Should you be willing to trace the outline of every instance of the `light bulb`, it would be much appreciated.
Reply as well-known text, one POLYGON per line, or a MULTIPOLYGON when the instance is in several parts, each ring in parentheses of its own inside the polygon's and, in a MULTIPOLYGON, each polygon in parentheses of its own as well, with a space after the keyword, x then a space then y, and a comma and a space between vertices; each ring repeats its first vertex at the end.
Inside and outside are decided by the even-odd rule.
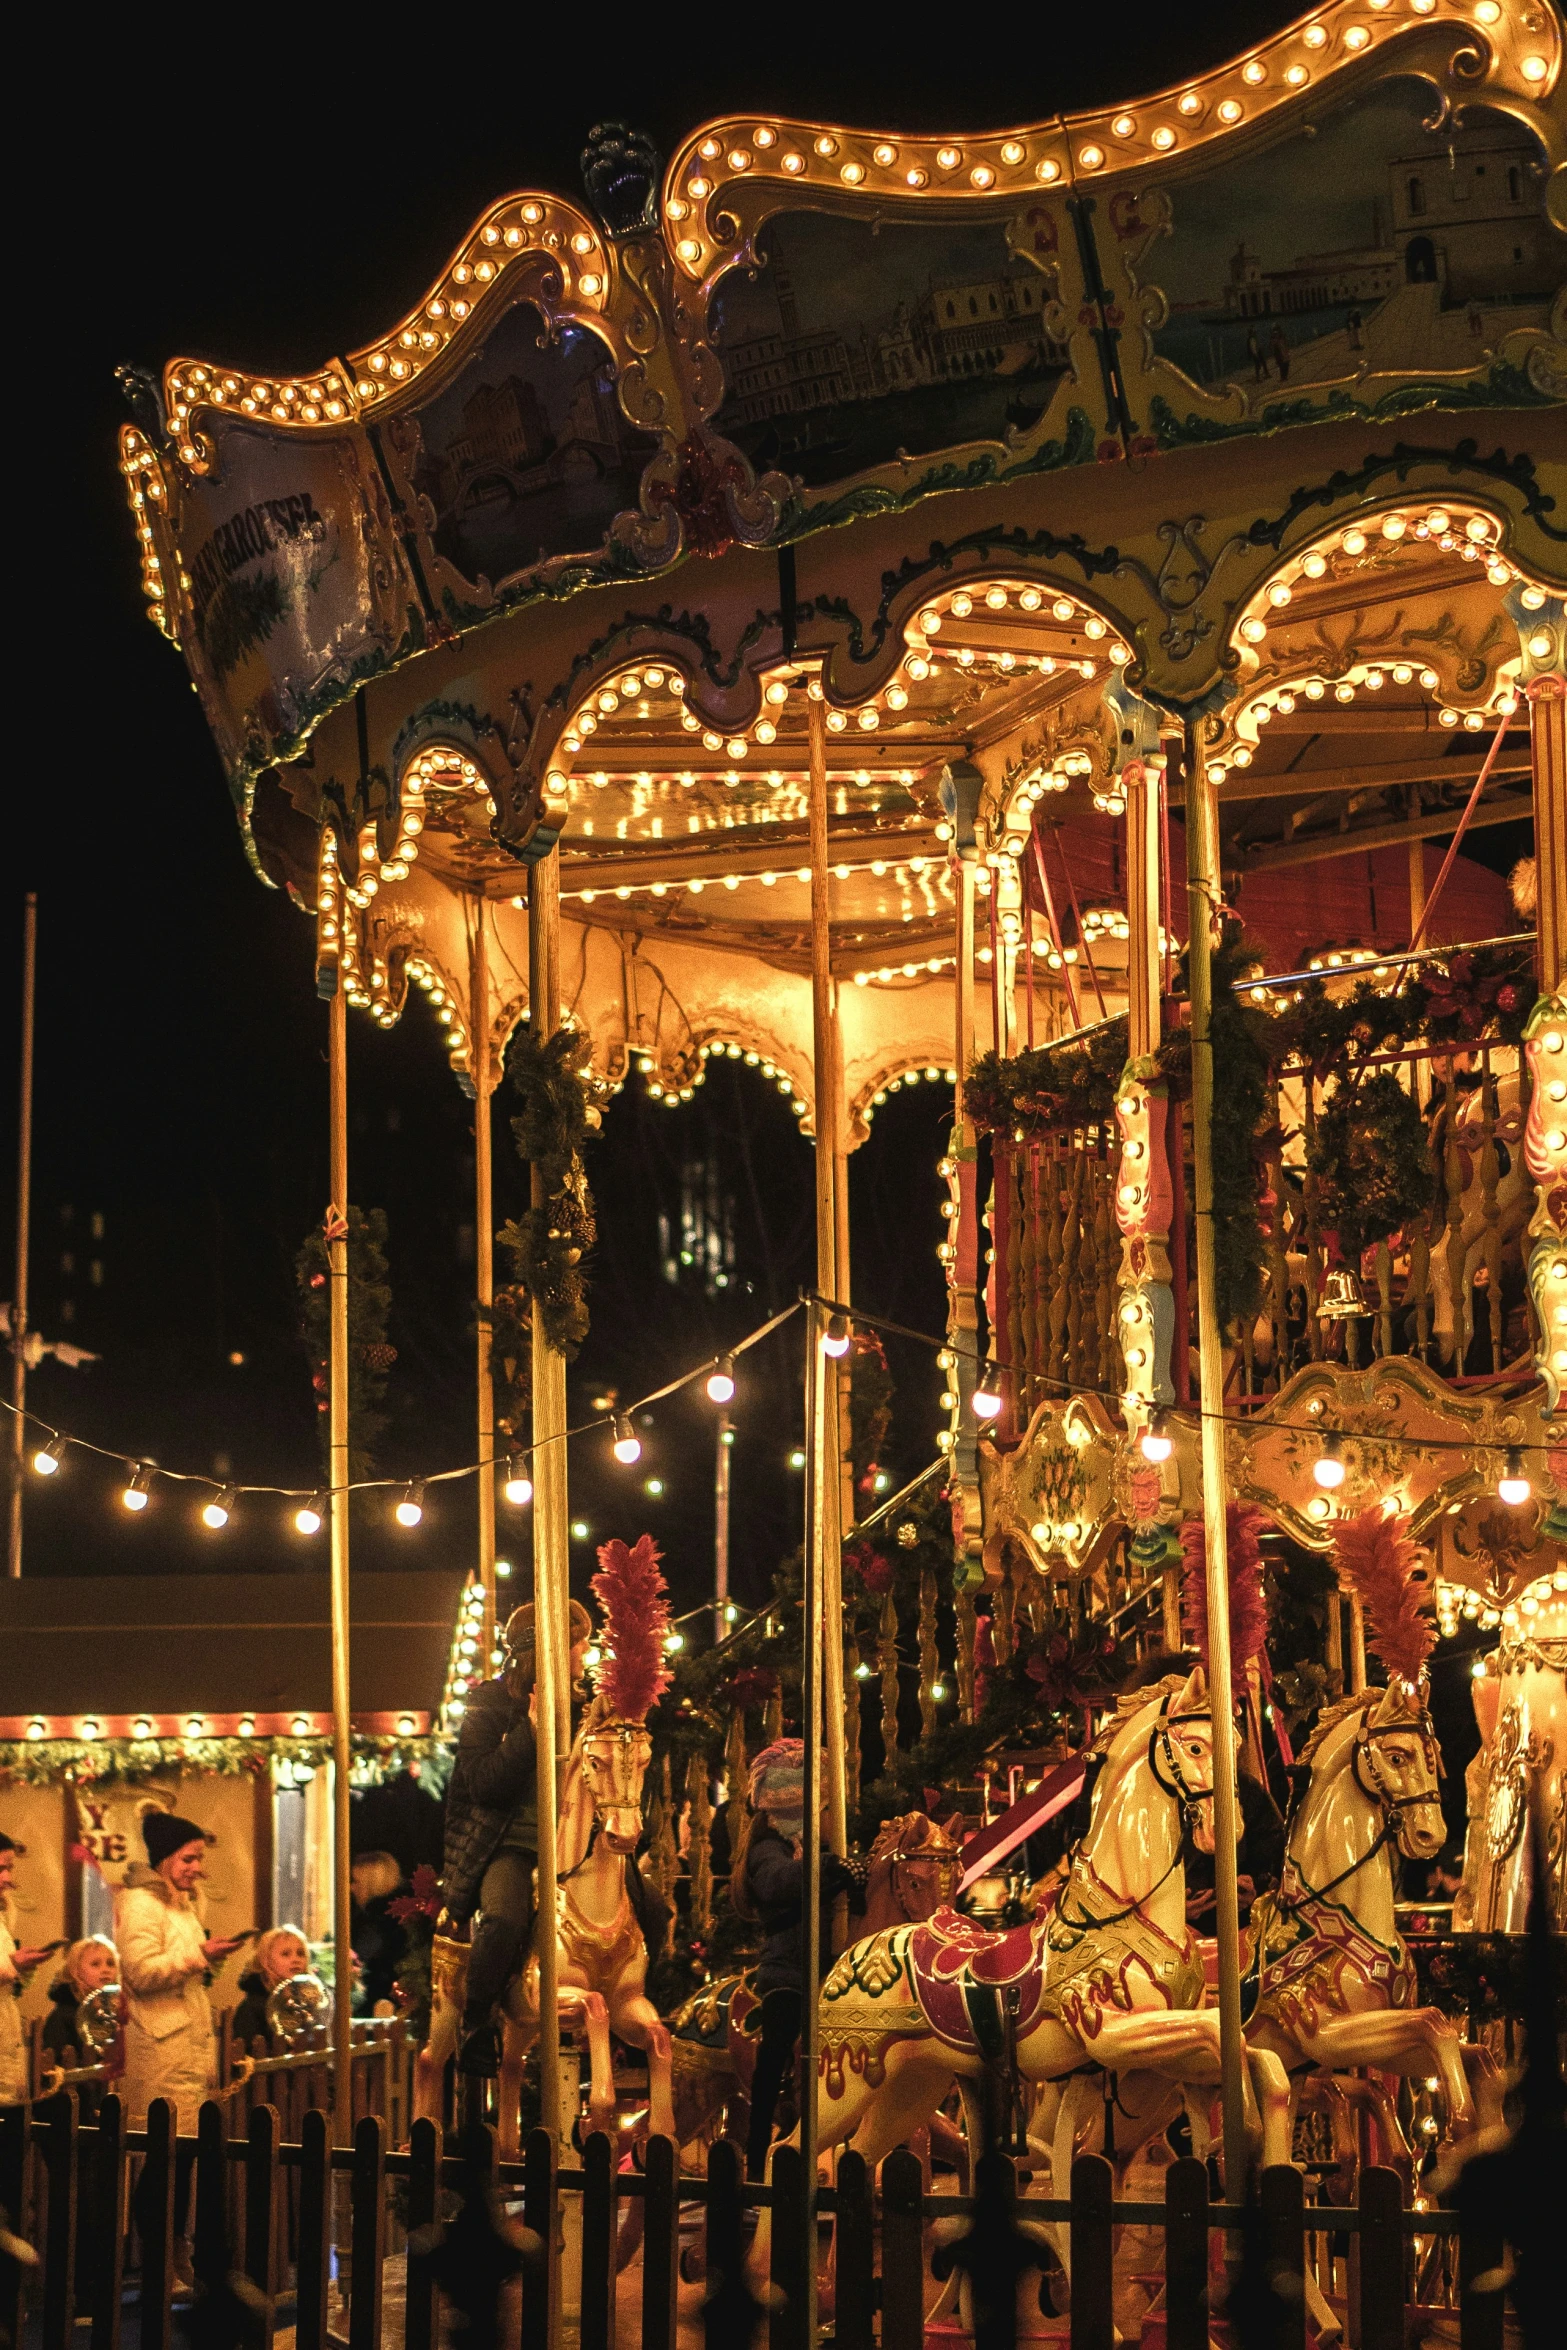
POLYGON ((236 1492, 232 1486, 224 1486, 204 1507, 201 1513, 203 1524, 214 1530, 220 1530, 229 1523, 236 1500, 236 1492))
POLYGON ((406 1528, 413 1528, 421 1522, 423 1512, 422 1505, 423 1481, 415 1481, 408 1486, 403 1497, 395 1506, 394 1515, 397 1523, 406 1528))
POLYGON ((323 1523, 324 1496, 317 1494, 310 1497, 295 1513, 294 1522, 297 1531, 304 1535, 314 1535, 320 1531, 323 1523))
POLYGON ((1168 1416, 1162 1408, 1153 1412, 1140 1440, 1140 1449, 1144 1459, 1151 1463, 1161 1463, 1169 1459, 1173 1450, 1173 1440, 1169 1432, 1168 1416))
POLYGON ((981 1384, 973 1392, 970 1399, 972 1410, 977 1418, 984 1422, 994 1421, 1002 1413, 1004 1398, 994 1389, 981 1384))
POLYGON ((508 1463, 507 1472, 503 1487, 504 1499, 512 1506, 521 1507, 530 1502, 533 1496, 533 1483, 525 1471, 522 1460, 519 1456, 513 1456, 508 1463))
POLYGON ((840 1358, 849 1352, 850 1336, 848 1319, 843 1313, 833 1313, 827 1322, 821 1341, 823 1351, 836 1358, 840 1358))
POLYGON ((706 1391, 710 1400, 719 1405, 726 1405, 733 1399, 736 1389, 732 1357, 726 1354, 721 1356, 706 1382, 706 1391))
POLYGON ((1343 1484, 1345 1476, 1341 1439, 1335 1434, 1324 1437, 1322 1453, 1313 1466, 1313 1473, 1316 1483, 1326 1490, 1335 1490, 1343 1484))
POLYGON ((140 1512, 148 1506, 151 1471, 146 1466, 127 1462, 128 1481, 122 1492, 121 1497, 124 1507, 133 1512, 140 1512))
POLYGON ((1521 1507, 1530 1497, 1532 1487, 1525 1468, 1522 1446, 1508 1446, 1504 1459, 1503 1470, 1497 1485, 1498 1498, 1509 1507, 1521 1507))
POLYGON ((33 1457, 32 1465, 36 1473, 45 1476, 51 1476, 58 1470, 63 1449, 63 1439, 56 1437, 37 1451, 33 1457))
POLYGON ((629 1466, 635 1464, 641 1457, 642 1447, 628 1416, 616 1414, 613 1419, 614 1439, 612 1448, 614 1459, 622 1465, 629 1466))
POLYGON ((672 1630, 666 1635, 663 1645, 666 1653, 676 1653, 682 1650, 685 1644, 684 1635, 677 1630, 672 1630))

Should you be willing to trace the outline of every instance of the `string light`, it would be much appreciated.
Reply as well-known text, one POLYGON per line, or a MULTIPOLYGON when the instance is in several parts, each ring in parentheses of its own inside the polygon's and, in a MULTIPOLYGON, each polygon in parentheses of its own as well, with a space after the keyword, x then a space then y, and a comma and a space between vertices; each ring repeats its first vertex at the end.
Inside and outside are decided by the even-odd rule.
POLYGON ((1173 1440, 1170 1434, 1168 1414, 1161 1408, 1154 1411, 1140 1439, 1140 1449, 1145 1461, 1156 1464, 1163 1463, 1171 1457, 1173 1440))
POLYGON ((56 1437, 33 1454, 32 1465, 37 1474, 48 1477, 56 1473, 60 1467, 64 1444, 63 1439, 56 1437))
POLYGON ((970 1400, 974 1415, 983 1422, 991 1422, 999 1417, 1003 1409, 1004 1398, 997 1390, 982 1383, 973 1390, 970 1400))
POLYGON ((139 1512, 148 1507, 151 1470, 144 1465, 126 1461, 127 1482, 120 1496, 124 1507, 133 1512, 139 1512))
POLYGON ((613 1420, 614 1439, 612 1449, 615 1460, 623 1466, 632 1466, 641 1458, 642 1446, 629 1417, 624 1414, 615 1414, 613 1420))
POLYGON ((836 1358, 840 1358, 848 1353, 850 1345, 850 1332, 848 1318, 840 1312, 835 1312, 829 1318, 822 1336, 821 1343, 823 1351, 836 1358))
POLYGON ((325 1496, 318 1493, 305 1502, 295 1514, 294 1523, 297 1531, 303 1535, 309 1536, 320 1532, 323 1523, 325 1496))
POLYGON ((423 1513, 423 1481, 414 1481, 407 1488, 402 1498, 395 1506, 394 1515, 398 1525, 411 1529, 420 1523, 423 1513))
POLYGON ((1498 1498, 1509 1507, 1520 1507, 1530 1499, 1532 1488, 1525 1467, 1523 1447, 1511 1444, 1506 1450, 1502 1472, 1498 1480, 1497 1489, 1498 1498))
POLYGON ((201 1512, 202 1522, 211 1530, 220 1530, 229 1524, 237 1498, 236 1489, 231 1486, 223 1486, 203 1508, 201 1512))
POLYGON ((721 1355, 714 1369, 709 1375, 706 1382, 706 1392, 710 1400, 716 1404, 727 1405, 734 1397, 736 1390, 732 1355, 721 1355))
POLYGON ((507 1471, 502 1490, 506 1502, 515 1507, 527 1506, 533 1496, 533 1484, 526 1472, 522 1461, 517 1455, 508 1460, 507 1471))
POLYGON ((1324 1437, 1321 1454, 1313 1466, 1313 1476, 1319 1487, 1329 1491, 1335 1490, 1343 1484, 1346 1473, 1341 1438, 1335 1433, 1324 1437))

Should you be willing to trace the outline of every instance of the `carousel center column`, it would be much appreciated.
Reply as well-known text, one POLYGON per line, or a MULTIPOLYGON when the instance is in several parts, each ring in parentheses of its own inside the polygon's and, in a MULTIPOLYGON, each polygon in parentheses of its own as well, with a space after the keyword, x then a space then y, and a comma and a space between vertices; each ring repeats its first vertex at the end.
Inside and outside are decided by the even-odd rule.
MULTIPOLYGON (((565 1356, 549 1345, 537 1299, 531 1313, 533 1476, 533 1584, 537 1670, 537 1722, 538 1912, 544 1928, 538 1935, 540 2032, 540 2110, 547 2123, 560 2112, 561 2086, 557 1938, 553 1929, 557 1906, 557 1787, 570 1744, 568 1638, 569 1627, 565 1356)), ((559 851, 554 849, 531 869, 529 885, 529 1000, 535 1040, 548 1040, 559 1028, 559 851)), ((531 1173, 531 1204, 536 1212, 548 1205, 543 1171, 535 1165, 531 1173)))
POLYGON ((333 1855, 334 2047, 333 2105, 336 2139, 345 2146, 352 2141, 352 2000, 350 1834, 351 1741, 349 1539, 350 1493, 348 1171, 346 987, 341 969, 336 969, 329 1008, 330 1203, 327 1218, 330 1317, 329 1338, 330 1605, 332 1645, 334 1847, 333 1855))

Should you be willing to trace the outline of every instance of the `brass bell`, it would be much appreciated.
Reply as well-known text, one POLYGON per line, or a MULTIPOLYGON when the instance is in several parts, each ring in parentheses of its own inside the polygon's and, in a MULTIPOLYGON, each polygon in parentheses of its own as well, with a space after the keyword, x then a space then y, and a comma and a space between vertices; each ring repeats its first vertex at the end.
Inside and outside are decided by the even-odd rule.
POLYGON ((1322 1301, 1317 1310, 1318 1318, 1325 1321, 1347 1320, 1367 1314, 1368 1310, 1356 1273, 1347 1266, 1337 1266, 1329 1269, 1326 1275, 1322 1301))

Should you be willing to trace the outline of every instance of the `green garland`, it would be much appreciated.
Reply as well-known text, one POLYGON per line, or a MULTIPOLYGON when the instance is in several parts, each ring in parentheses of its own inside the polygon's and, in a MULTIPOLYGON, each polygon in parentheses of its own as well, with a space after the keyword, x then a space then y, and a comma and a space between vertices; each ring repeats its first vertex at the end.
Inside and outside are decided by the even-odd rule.
POLYGON ((1269 1016, 1236 992, 1235 981, 1260 958, 1237 923, 1227 922, 1212 961, 1211 1037, 1213 1069, 1212 1148, 1213 1226, 1218 1319, 1224 1334, 1252 1321, 1260 1310, 1266 1249, 1260 1209, 1259 1141, 1270 1106, 1269 1016))
POLYGON ((532 1389, 531 1310, 526 1289, 519 1282, 496 1289, 491 1310, 491 1375, 497 1438, 523 1448, 529 1442, 532 1389))
POLYGON ((515 1032, 507 1057, 507 1074, 524 1107, 512 1125, 518 1155, 541 1175, 545 1204, 504 1225, 499 1237, 513 1258, 517 1281, 540 1314, 546 1339, 552 1350, 573 1361, 587 1335, 589 1320, 583 1262, 597 1237, 594 1213, 580 1147, 599 1122, 594 1082, 587 1074, 592 1042, 585 1030, 566 1026, 541 1042, 526 1025, 515 1032))
MULTIPOLYGON (((387 1425, 386 1415, 379 1410, 397 1350, 386 1341, 392 1294, 386 1253, 388 1230, 385 1211, 348 1208, 349 1451, 350 1475, 357 1479, 370 1475, 373 1467, 372 1447, 387 1425)), ((301 1335, 310 1359, 324 1460, 329 1470, 330 1352, 330 1257, 325 1235, 319 1228, 308 1236, 294 1260, 301 1307, 301 1335)))
POLYGON ((1318 1119, 1307 1165, 1318 1182, 1318 1211, 1323 1226, 1336 1231, 1343 1257, 1353 1268, 1367 1248, 1398 1231, 1432 1205, 1433 1173, 1425 1124, 1418 1104, 1390 1071, 1374 1073, 1356 1087, 1342 1080, 1318 1119))
POLYGON ((1128 1022, 1121 1016, 1076 1045, 1032 1047, 1007 1058, 990 1051, 977 1057, 963 1085, 965 1113, 982 1132, 1032 1137, 1064 1127, 1109 1121, 1128 1048, 1128 1022))
MULTIPOLYGON (((235 1737, 116 1739, 51 1739, 0 1741, 0 1784, 45 1785, 67 1780, 77 1785, 136 1784, 169 1776, 260 1776, 276 1763, 312 1770, 331 1764, 333 1749, 331 1735, 235 1737)), ((351 1785, 373 1787, 413 1769, 433 1797, 442 1793, 451 1771, 451 1743, 436 1735, 385 1736, 354 1732, 351 1743, 351 1785)))

